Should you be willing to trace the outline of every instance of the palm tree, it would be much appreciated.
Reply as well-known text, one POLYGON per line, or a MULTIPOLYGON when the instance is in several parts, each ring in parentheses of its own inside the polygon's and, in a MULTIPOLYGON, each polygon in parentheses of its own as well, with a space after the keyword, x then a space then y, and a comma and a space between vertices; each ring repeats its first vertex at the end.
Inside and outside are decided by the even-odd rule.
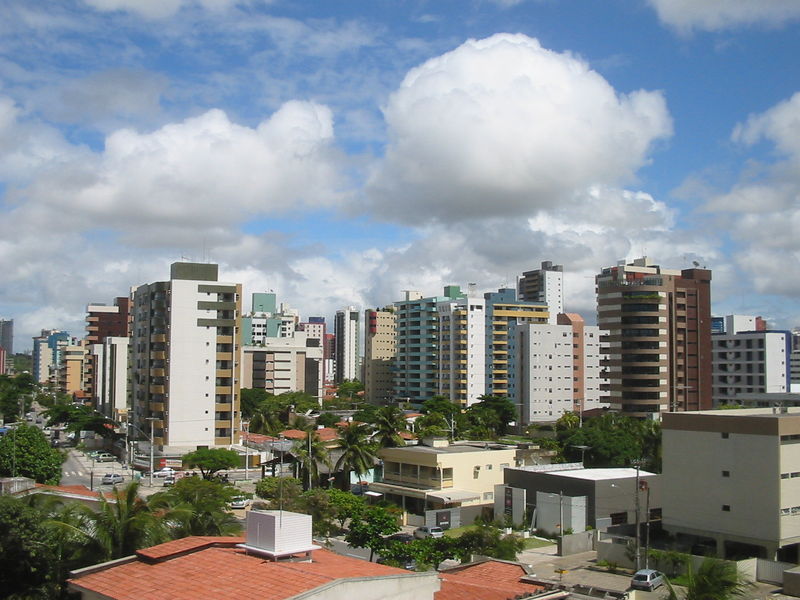
MULTIPOLYGON (((752 584, 746 581, 739 572, 735 563, 707 557, 695 572, 690 562, 686 576, 688 580, 685 593, 681 596, 682 600, 730 600, 737 597, 742 597, 752 584)), ((668 592, 667 600, 678 600, 679 597, 671 584, 667 580, 668 592)))
POLYGON ((334 471, 345 473, 343 486, 347 489, 349 488, 347 473, 354 471, 360 477, 373 468, 376 456, 376 446, 369 442, 370 430, 369 425, 352 423, 341 429, 339 440, 339 447, 341 454, 335 465, 334 471))
POLYGON ((132 555, 136 550, 160 543, 169 539, 165 524, 151 510, 146 501, 139 497, 138 492, 139 482, 132 482, 122 488, 115 488, 112 493, 114 502, 107 500, 104 495, 100 495, 100 508, 90 515, 90 525, 89 533, 95 544, 99 546, 105 560, 110 560, 132 555))
POLYGON ((274 435, 286 428, 281 420, 280 415, 272 406, 262 402, 255 411, 249 423, 248 432, 269 435, 274 435))
POLYGON ((299 440, 295 442, 293 453, 296 457, 305 473, 304 480, 308 482, 308 488, 313 487, 313 482, 318 482, 320 475, 319 469, 320 465, 326 465, 330 470, 331 466, 330 452, 322 441, 316 431, 307 431, 307 436, 306 440, 299 440))
POLYGON ((377 442, 380 448, 404 446, 404 442, 398 431, 406 430, 406 421, 403 412, 395 405, 388 405, 381 408, 377 411, 374 423, 375 433, 374 438, 377 442))

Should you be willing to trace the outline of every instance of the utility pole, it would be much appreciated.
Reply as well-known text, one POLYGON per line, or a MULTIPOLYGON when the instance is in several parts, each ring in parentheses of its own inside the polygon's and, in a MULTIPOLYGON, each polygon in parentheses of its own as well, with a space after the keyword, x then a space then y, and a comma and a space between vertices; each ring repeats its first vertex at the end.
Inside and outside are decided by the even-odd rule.
POLYGON ((637 571, 639 570, 641 561, 640 556, 640 514, 639 495, 640 473, 640 466, 639 461, 635 461, 636 474, 635 485, 635 567, 637 571))
POLYGON ((649 569, 649 556, 650 534, 650 489, 647 481, 643 481, 641 484, 646 491, 646 525, 645 532, 646 530, 645 549, 645 568, 649 569))
POLYGON ((157 420, 153 417, 149 417, 145 418, 150 422, 150 458, 149 456, 150 466, 149 484, 152 489, 153 483, 154 459, 154 421, 157 420))
POLYGON ((245 422, 242 422, 242 426, 244 431, 245 437, 243 443, 245 450, 245 481, 249 481, 249 453, 247 444, 248 438, 249 423, 245 422))

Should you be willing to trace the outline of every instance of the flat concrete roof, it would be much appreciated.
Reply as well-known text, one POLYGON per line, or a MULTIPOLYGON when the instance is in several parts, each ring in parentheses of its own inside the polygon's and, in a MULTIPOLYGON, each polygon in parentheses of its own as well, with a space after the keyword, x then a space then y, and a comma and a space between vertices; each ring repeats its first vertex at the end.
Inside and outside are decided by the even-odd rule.
MULTIPOLYGON (((617 479, 636 478, 636 468, 597 468, 595 469, 571 469, 548 471, 529 471, 546 473, 549 475, 593 481, 600 481, 617 479)), ((639 471, 639 477, 656 475, 653 473, 642 470, 639 471)), ((529 470, 524 468, 518 468, 518 470, 529 470)))

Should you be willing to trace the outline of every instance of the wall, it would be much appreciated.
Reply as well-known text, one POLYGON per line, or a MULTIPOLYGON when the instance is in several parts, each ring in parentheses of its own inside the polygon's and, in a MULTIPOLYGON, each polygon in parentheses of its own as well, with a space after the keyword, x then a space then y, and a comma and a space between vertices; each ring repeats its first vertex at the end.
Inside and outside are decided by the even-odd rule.
POLYGON ((563 536, 558 539, 558 556, 566 556, 594 550, 595 548, 597 533, 595 529, 590 531, 584 531, 563 536))

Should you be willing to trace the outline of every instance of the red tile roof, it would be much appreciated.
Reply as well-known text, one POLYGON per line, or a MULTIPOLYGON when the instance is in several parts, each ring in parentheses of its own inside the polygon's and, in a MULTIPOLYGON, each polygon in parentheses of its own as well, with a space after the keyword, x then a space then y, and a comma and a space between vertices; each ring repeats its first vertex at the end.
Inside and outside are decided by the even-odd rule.
MULTIPOLYGON (((63 494, 79 495, 88 498, 99 500, 101 492, 97 491, 93 491, 82 485, 48 485, 36 483, 33 489, 34 492, 51 493, 58 495, 63 494)), ((115 500, 114 494, 110 492, 101 493, 109 500, 115 500)), ((32 491, 28 490, 29 494, 32 491)))
POLYGON ((195 537, 171 542, 137 552, 137 560, 108 567, 73 578, 70 582, 74 588, 89 590, 110 599, 121 600, 175 600, 205 598, 220 600, 240 600, 244 598, 258 598, 262 600, 282 600, 344 578, 408 575, 404 570, 339 555, 323 549, 312 552, 312 562, 273 562, 234 547, 242 538, 225 538, 195 537))
POLYGON ((515 563, 493 560, 486 561, 457 567, 440 572, 442 582, 440 591, 435 594, 435 600, 509 600, 519 596, 544 591, 545 587, 521 581, 521 578, 529 573, 520 565, 515 563))

